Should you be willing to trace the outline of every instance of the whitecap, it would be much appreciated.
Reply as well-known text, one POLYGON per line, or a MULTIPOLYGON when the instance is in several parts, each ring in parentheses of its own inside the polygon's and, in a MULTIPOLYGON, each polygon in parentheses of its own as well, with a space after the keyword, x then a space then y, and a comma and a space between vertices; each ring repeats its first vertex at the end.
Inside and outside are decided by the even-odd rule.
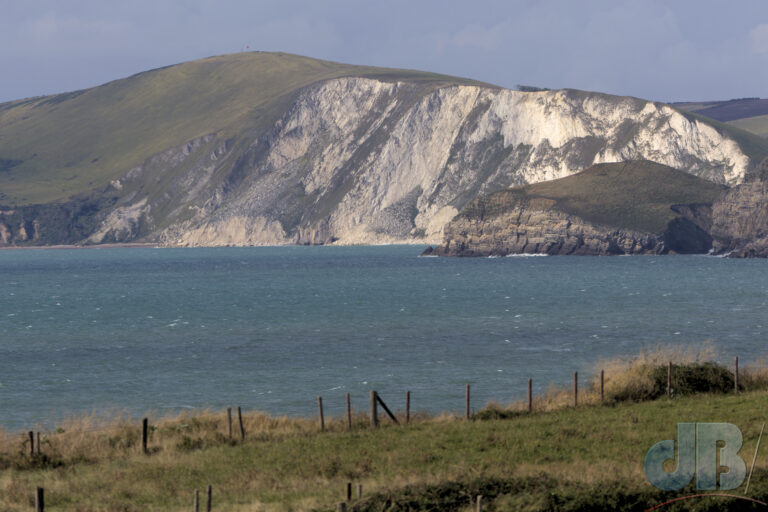
POLYGON ((523 253, 519 254, 509 254, 505 256, 507 257, 540 257, 549 256, 548 254, 544 253, 523 253))

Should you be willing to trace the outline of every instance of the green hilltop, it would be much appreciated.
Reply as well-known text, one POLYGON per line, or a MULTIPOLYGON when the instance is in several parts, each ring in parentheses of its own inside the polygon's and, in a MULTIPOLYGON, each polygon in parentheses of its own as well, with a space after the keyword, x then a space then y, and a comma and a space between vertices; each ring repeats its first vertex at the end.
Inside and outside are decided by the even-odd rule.
POLYGON ((299 90, 316 82, 348 76, 366 77, 419 84, 425 91, 450 84, 489 85, 469 80, 425 72, 349 65, 282 53, 247 52, 203 59, 148 71, 85 90, 0 104, 0 204, 15 206, 64 201, 70 197, 103 186, 153 155, 206 134, 215 133, 225 138, 258 132, 273 123, 286 109, 299 90))

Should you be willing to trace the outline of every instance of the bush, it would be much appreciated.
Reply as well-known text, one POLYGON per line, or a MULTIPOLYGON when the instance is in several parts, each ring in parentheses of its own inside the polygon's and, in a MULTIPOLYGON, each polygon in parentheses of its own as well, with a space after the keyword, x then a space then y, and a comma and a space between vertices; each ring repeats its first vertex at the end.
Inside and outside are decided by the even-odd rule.
MULTIPOLYGON (((732 391, 734 387, 733 373, 723 366, 710 362, 698 363, 672 364, 672 392, 673 396, 689 395, 699 393, 726 393, 732 391)), ((632 379, 625 381, 622 386, 614 387, 609 394, 609 398, 614 401, 638 401, 651 400, 667 395, 667 380, 668 368, 664 365, 647 365, 634 369, 632 379)))
MULTIPOLYGON (((723 366, 710 362, 679 365, 672 365, 672 393, 677 396, 699 393, 726 393, 734 390, 734 380, 732 372, 723 366)), ((652 378, 654 383, 653 394, 650 398, 657 398, 666 394, 668 368, 664 367, 655 367, 652 371, 652 378)))

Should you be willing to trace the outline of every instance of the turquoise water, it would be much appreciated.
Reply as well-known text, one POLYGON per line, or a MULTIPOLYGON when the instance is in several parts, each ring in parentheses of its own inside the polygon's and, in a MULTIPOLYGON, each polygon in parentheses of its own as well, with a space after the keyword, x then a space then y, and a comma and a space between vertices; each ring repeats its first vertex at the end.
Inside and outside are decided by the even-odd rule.
POLYGON ((351 392, 354 407, 365 410, 369 389, 377 389, 392 408, 402 408, 404 391, 411 390, 414 410, 463 410, 464 384, 472 384, 472 406, 478 408, 489 400, 505 401, 524 398, 528 377, 539 392, 552 383, 570 385, 573 370, 588 376, 596 360, 662 344, 696 344, 711 339, 729 363, 736 354, 746 363, 766 356, 768 261, 689 256, 639 257, 526 257, 470 259, 419 258, 422 247, 392 246, 388 247, 304 247, 188 249, 124 249, 0 251, 0 426, 13 430, 51 426, 64 416, 118 409, 138 416, 150 410, 162 415, 187 408, 241 406, 276 414, 315 415, 316 397, 321 394, 330 414, 342 414, 345 393, 351 392))

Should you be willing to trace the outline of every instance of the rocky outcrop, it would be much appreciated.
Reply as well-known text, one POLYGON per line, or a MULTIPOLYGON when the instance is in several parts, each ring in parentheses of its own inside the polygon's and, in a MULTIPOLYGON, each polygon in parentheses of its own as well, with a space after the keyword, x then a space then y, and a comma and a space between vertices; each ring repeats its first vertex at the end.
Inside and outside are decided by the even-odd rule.
POLYGON ((693 178, 668 167, 645 161, 621 164, 603 164, 594 166, 574 176, 555 181, 498 192, 472 200, 446 227, 444 243, 434 248, 428 248, 425 254, 441 256, 503 256, 517 254, 579 255, 611 255, 707 253, 713 248, 711 204, 724 188, 693 178), (680 199, 700 201, 687 204, 673 203, 680 199))
POLYGON ((451 256, 504 256, 514 254, 583 255, 661 254, 668 251, 663 237, 631 230, 609 229, 595 225, 576 216, 553 209, 554 202, 542 198, 522 202, 507 210, 503 214, 484 219, 460 217, 446 227, 445 236, 446 242, 433 249, 428 249, 424 255, 451 256))
MULTIPOLYGON (((694 221, 681 217, 674 219, 664 233, 658 234, 598 225, 556 209, 554 201, 544 199, 534 199, 520 202, 511 208, 505 208, 504 213, 486 218, 458 217, 446 227, 444 243, 436 247, 429 247, 423 255, 448 256, 504 256, 516 254, 577 255, 621 255, 685 253, 707 253, 712 247, 712 237, 697 224, 704 221, 698 217, 694 221)), ((695 209, 706 218, 708 208, 704 205, 693 205, 695 209)))
MULTIPOLYGON (((739 184, 753 163, 734 138, 701 120, 690 118, 666 105, 635 99, 569 90, 525 92, 466 85, 426 88, 418 84, 349 77, 317 83, 303 89, 267 127, 232 134, 210 133, 149 158, 88 199, 97 209, 72 207, 66 228, 57 239, 53 234, 61 223, 55 215, 39 217, 40 208, 20 209, 23 222, 40 221, 38 243, 94 243, 147 241, 176 246, 207 245, 441 243, 446 225, 472 199, 497 190, 564 177, 595 163, 647 158, 718 183, 739 184)), ((561 218, 535 210, 519 224, 526 229, 525 246, 544 251, 554 250, 547 238, 550 228, 533 226, 539 220, 550 226, 568 224, 568 241, 562 250, 607 252, 616 251, 658 252, 669 246, 670 240, 658 241, 632 233, 621 234, 613 245, 594 228, 574 218, 561 218)), ((17 235, 0 234, 0 243, 15 243, 17 235)), ((18 233, 17 227, 6 225, 6 231, 18 233)))
POLYGON ((713 206, 713 220, 711 232, 714 239, 714 248, 717 254, 726 254, 732 257, 768 257, 768 159, 766 159, 758 170, 747 175, 746 180, 743 184, 733 187, 719 198, 713 206))
MULTIPOLYGON (((75 196, 67 202, 60 204, 55 203, 49 204, 24 206, 11 209, 0 209, 0 246, 55 245, 81 243, 97 230, 108 212, 112 212, 117 198, 108 191, 100 191, 92 195, 75 196)), ((110 242, 115 240, 104 239, 103 242, 110 242)))
MULTIPOLYGON (((596 255, 690 253, 724 255, 735 258, 768 257, 768 158, 761 165, 748 173, 744 182, 720 193, 711 203, 673 204, 668 207, 674 214, 662 232, 650 232, 595 223, 568 212, 566 207, 552 199, 528 196, 527 189, 504 191, 474 200, 445 228, 445 241, 435 248, 429 247, 424 254, 446 256, 499 256, 513 254, 587 254, 596 255)), ((633 197, 633 190, 628 190, 625 197, 633 197)), ((600 196, 604 192, 596 188, 595 195, 600 196)), ((658 206, 649 201, 648 208, 658 206)))

